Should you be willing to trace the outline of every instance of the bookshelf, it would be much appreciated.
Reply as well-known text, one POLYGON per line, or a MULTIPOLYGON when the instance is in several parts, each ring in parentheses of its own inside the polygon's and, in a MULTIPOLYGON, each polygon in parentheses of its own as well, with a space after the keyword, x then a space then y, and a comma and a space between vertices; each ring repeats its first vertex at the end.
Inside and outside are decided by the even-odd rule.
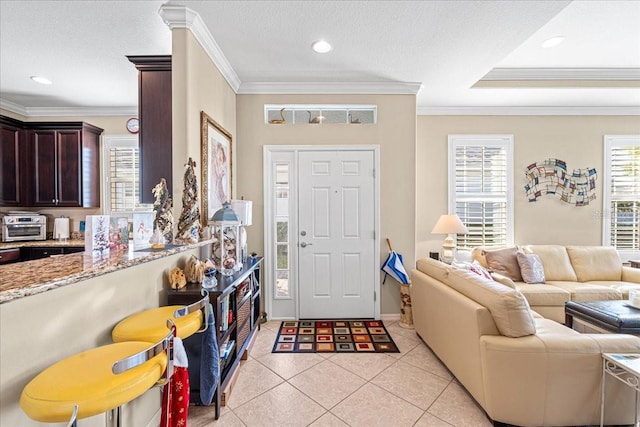
MULTIPOLYGON (((215 419, 219 418, 222 395, 223 391, 227 388, 240 364, 254 335, 260 328, 260 309, 261 287, 260 267, 264 258, 258 257, 252 265, 249 260, 244 264, 242 269, 234 275, 227 277, 217 274, 218 285, 214 288, 208 289, 211 303, 214 309, 216 333, 220 356, 220 373, 212 405, 215 405, 215 419)), ((191 402, 200 402, 200 378, 202 342, 202 334, 195 334, 183 341, 189 362, 189 374, 191 398, 191 402)), ((201 283, 190 283, 185 287, 178 290, 168 290, 168 305, 185 305, 198 301, 201 297, 201 283)))

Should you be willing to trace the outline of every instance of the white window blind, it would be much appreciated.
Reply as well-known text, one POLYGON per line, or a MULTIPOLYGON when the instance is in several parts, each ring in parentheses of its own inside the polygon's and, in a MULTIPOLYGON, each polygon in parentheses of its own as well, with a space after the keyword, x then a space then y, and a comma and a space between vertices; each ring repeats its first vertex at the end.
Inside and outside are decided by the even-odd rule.
POLYGON ((512 159, 512 135, 449 135, 449 211, 457 214, 468 229, 468 233, 457 235, 457 248, 462 249, 470 249, 483 245, 505 245, 513 243, 513 192, 511 183, 513 174, 512 159))
POLYGON ((105 214, 121 214, 130 215, 139 204, 139 174, 140 170, 139 151, 137 138, 133 137, 125 137, 121 138, 113 137, 105 137, 104 143, 105 147, 105 204, 105 214))
POLYGON ((604 245, 611 245, 623 253, 640 253, 640 136, 610 136, 605 136, 605 169, 604 208, 605 215, 603 235, 604 245))

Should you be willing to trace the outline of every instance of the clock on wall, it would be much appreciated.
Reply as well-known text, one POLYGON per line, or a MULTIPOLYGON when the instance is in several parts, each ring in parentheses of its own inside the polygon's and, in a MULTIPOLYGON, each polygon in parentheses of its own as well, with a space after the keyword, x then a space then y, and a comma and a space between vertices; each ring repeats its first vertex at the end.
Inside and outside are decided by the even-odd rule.
POLYGON ((127 121, 126 126, 127 130, 131 133, 136 134, 139 132, 139 119, 137 118, 131 118, 127 121))

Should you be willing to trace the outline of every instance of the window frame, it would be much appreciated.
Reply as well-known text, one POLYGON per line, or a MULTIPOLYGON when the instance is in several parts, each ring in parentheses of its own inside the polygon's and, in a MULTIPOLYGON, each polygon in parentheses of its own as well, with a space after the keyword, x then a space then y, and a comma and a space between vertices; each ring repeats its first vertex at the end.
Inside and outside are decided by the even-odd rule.
MULTIPOLYGON (((103 184, 102 189, 102 198, 103 214, 132 218, 134 212, 142 209, 146 211, 152 209, 152 205, 140 205, 139 199, 131 211, 123 211, 111 212, 110 165, 110 149, 119 147, 128 148, 135 147, 139 149, 139 140, 137 135, 107 135, 102 137, 102 180, 103 184)), ((140 177, 138 177, 137 185, 139 185, 140 177)))
MULTIPOLYGON (((604 157, 603 178, 603 201, 601 214, 602 220, 602 244, 605 246, 612 246, 611 236, 612 218, 611 204, 613 197, 611 189, 612 183, 612 148, 623 146, 635 146, 640 147, 640 135, 604 135, 603 140, 604 157)), ((640 257, 640 250, 628 250, 616 248, 623 261, 640 257)), ((640 193, 636 196, 629 199, 640 202, 640 193)))
MULTIPOLYGON (((506 193, 505 197, 506 207, 506 236, 505 245, 514 245, 514 225, 515 221, 514 208, 514 191, 513 176, 514 155, 513 146, 514 138, 512 134, 450 134, 448 137, 448 214, 456 214, 456 147, 464 146, 500 147, 506 149, 506 193)), ((468 250, 468 248, 463 248, 463 250, 468 250)), ((457 235, 455 239, 457 244, 457 235)))

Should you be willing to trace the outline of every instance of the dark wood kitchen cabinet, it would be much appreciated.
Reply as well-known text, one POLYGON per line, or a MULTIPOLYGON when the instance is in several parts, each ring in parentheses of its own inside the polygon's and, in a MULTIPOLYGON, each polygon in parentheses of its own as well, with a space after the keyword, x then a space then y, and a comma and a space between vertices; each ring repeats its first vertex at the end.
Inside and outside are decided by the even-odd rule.
POLYGON ((20 248, 20 258, 23 260, 32 260, 50 257, 55 256, 65 255, 84 251, 84 247, 55 246, 36 246, 32 247, 24 247, 20 248))
POLYGON ((24 206, 26 203, 25 196, 26 150, 24 138, 23 124, 19 121, 0 115, 0 206, 24 206))
POLYGON ((140 197, 142 203, 152 203, 156 200, 151 190, 165 177, 169 189, 172 189, 172 85, 171 56, 161 55, 159 56, 126 56, 139 71, 139 101, 138 105, 140 126, 139 135, 140 165, 140 197))
POLYGON ((99 139, 103 130, 86 122, 22 122, 0 115, 0 163, 2 167, 0 174, 0 189, 3 193, 0 197, 0 206, 43 207, 100 207, 100 154, 99 139))

